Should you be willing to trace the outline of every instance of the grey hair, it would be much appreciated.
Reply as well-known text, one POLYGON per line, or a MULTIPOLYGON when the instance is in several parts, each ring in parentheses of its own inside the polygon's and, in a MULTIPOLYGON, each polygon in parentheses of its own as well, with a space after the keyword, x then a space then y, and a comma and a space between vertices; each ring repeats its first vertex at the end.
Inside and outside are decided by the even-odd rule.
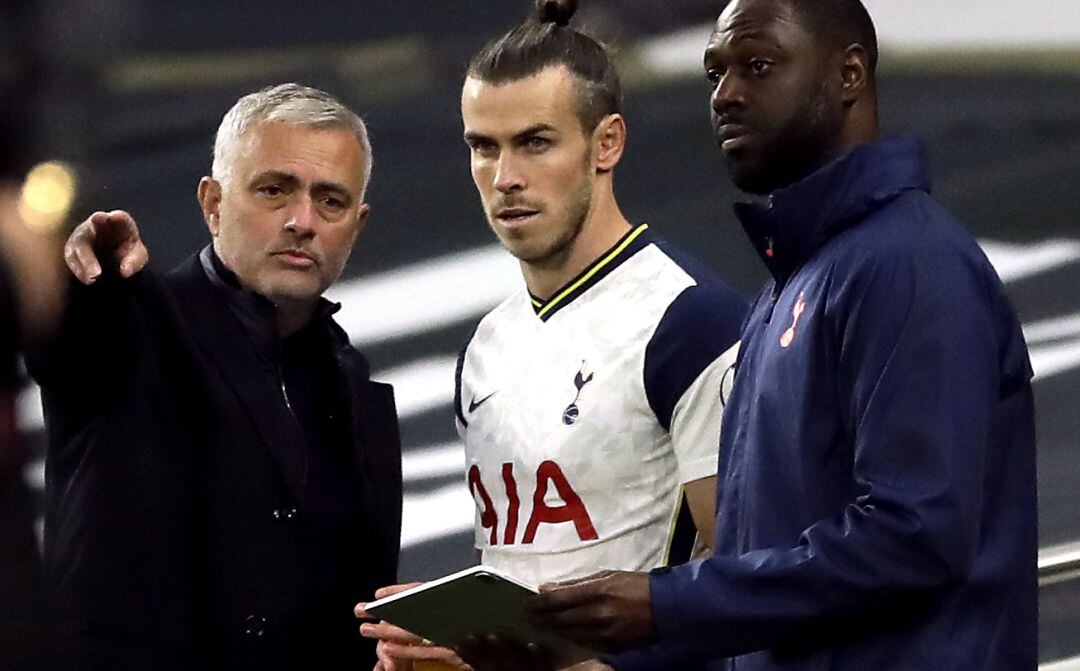
POLYGON ((277 122, 320 129, 344 127, 352 131, 361 146, 363 157, 361 199, 369 183, 373 162, 370 142, 366 125, 360 117, 331 95, 323 91, 294 83, 286 83, 268 87, 240 98, 224 116, 216 134, 213 152, 212 177, 223 184, 231 179, 234 155, 241 139, 251 127, 263 123, 277 122))

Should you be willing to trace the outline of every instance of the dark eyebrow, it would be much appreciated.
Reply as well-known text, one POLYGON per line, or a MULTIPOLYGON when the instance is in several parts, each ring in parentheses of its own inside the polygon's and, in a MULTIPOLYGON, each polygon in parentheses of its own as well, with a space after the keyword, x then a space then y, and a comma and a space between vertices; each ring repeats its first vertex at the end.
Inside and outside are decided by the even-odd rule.
MULTIPOLYGON (((546 123, 537 123, 515 134, 512 139, 513 142, 520 142, 539 133, 558 130, 552 124, 546 123)), ((495 142, 494 138, 481 134, 469 131, 464 134, 464 138, 467 143, 484 142, 495 142)))
POLYGON ((339 182, 322 180, 312 183, 310 188, 313 190, 327 190, 347 192, 349 191, 348 186, 339 182))
POLYGON ((482 141, 492 142, 492 138, 491 137, 469 131, 464 134, 464 140, 468 143, 472 143, 482 141))
POLYGON ((553 125, 546 123, 539 123, 533 125, 514 135, 513 140, 519 142, 543 132, 554 131, 558 130, 553 125))
POLYGON ((298 177, 291 173, 275 170, 268 170, 256 174, 251 181, 252 184, 263 181, 269 180, 281 182, 286 182, 294 185, 299 183, 298 177))
MULTIPOLYGON (((254 185, 260 182, 267 181, 281 182, 297 188, 300 184, 300 179, 294 174, 278 170, 269 170, 259 173, 252 179, 251 184, 254 185)), ((320 181, 312 184, 310 188, 313 191, 329 191, 344 196, 351 201, 352 195, 347 186, 338 182, 326 181, 320 181)))

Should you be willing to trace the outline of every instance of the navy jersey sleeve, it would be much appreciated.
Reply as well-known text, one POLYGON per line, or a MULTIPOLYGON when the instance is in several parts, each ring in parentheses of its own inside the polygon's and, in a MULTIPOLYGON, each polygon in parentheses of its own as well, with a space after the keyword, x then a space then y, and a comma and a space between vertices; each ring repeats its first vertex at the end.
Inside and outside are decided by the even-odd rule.
MULTIPOLYGON (((955 585, 971 576, 980 547, 980 521, 983 517, 988 479, 1010 476, 989 464, 1013 447, 994 444, 993 428, 1012 413, 1014 423, 1030 422, 1026 359, 1016 364, 1021 381, 1005 385, 1008 363, 1003 355, 1003 335, 1019 330, 1011 311, 1001 307, 1000 286, 972 256, 947 249, 921 249, 919 254, 864 253, 859 265, 840 279, 831 298, 839 355, 835 365, 839 394, 852 436, 852 477, 860 494, 834 516, 809 525, 792 546, 760 549, 737 555, 716 555, 651 576, 652 605, 662 643, 677 649, 694 640, 716 658, 782 645, 816 630, 822 633, 859 622, 901 617, 928 607, 955 585)), ((619 669, 646 668, 628 659, 619 669)))
POLYGON ((677 251, 665 243, 658 243, 659 247, 693 277, 697 283, 680 294, 668 307, 646 348, 644 368, 644 384, 649 403, 661 425, 669 431, 676 406, 690 387, 705 370, 738 342, 741 326, 747 311, 746 303, 741 297, 698 262, 677 251))
POLYGON ((723 401, 732 382, 740 329, 747 306, 735 293, 697 262, 686 257, 679 258, 665 245, 660 248, 697 282, 675 297, 660 320, 645 350, 643 380, 647 400, 659 423, 669 434, 676 459, 679 482, 686 483, 716 475, 723 410, 723 401))

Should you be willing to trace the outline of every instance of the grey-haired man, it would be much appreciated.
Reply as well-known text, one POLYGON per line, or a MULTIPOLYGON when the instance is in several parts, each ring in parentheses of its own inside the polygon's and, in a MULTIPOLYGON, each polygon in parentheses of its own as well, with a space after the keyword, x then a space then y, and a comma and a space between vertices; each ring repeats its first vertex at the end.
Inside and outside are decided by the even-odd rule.
POLYGON ((337 308, 321 295, 339 276, 369 212, 364 196, 371 169, 371 148, 363 121, 332 97, 314 89, 287 83, 245 96, 225 115, 216 138, 212 176, 201 179, 197 193, 213 243, 164 277, 143 269, 148 256, 133 218, 126 211, 97 212, 76 228, 65 247, 65 259, 77 282, 57 345, 32 367, 42 385, 49 436, 45 561, 60 613, 69 669, 366 668, 374 662, 373 646, 360 638, 352 621, 352 604, 396 577, 401 505, 400 451, 392 389, 369 379, 368 365, 331 317, 337 308))

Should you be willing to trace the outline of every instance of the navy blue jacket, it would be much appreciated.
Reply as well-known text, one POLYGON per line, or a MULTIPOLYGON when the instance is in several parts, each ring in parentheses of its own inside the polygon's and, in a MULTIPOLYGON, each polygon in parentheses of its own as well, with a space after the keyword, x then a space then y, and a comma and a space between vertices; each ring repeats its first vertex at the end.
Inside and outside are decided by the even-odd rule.
POLYGON ((961 670, 1036 669, 1037 648, 1037 553, 1034 426, 1030 365, 1020 326, 997 276, 970 235, 929 196, 922 147, 913 139, 890 139, 863 145, 799 182, 773 194, 769 205, 739 205, 736 212, 773 276, 745 322, 734 390, 726 409, 720 455, 715 555, 690 564, 658 571, 651 576, 652 607, 661 640, 657 647, 625 654, 614 662, 618 670, 684 668, 689 661, 736 656, 726 663, 735 670, 961 670))

